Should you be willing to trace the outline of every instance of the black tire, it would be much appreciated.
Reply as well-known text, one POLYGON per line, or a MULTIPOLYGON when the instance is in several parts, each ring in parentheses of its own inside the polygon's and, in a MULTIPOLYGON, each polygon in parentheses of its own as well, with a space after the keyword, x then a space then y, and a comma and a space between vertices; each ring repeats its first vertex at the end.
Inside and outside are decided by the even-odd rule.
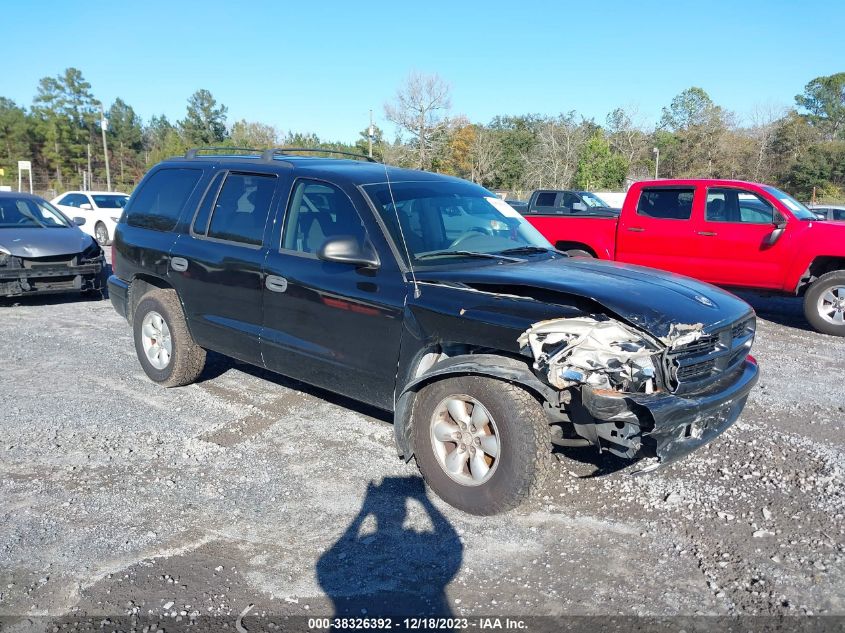
POLYGON ((587 251, 582 249, 569 249, 564 252, 570 257, 591 258, 595 258, 594 255, 587 251))
POLYGON ((835 288, 845 288, 845 271, 839 270, 824 274, 811 284, 804 296, 804 312, 806 318, 813 328, 820 332, 837 336, 845 336, 845 323, 839 324, 825 318, 819 306, 820 301, 825 294, 835 288))
POLYGON ((461 376, 441 380, 425 386, 417 395, 414 406, 411 432, 415 457, 420 472, 434 492, 452 506, 473 515, 493 515, 507 511, 526 501, 548 476, 553 467, 550 424, 539 402, 524 389, 507 382, 480 376, 461 376), (464 485, 451 478, 440 464, 431 439, 433 416, 439 405, 447 399, 458 394, 469 396, 481 403, 495 421, 500 440, 498 463, 488 479, 477 485, 464 485))
POLYGON ((133 325, 135 348, 140 364, 149 378, 164 387, 173 387, 186 385, 196 381, 205 366, 206 351, 195 343, 189 332, 177 293, 172 289, 156 289, 144 295, 135 310, 133 317, 133 325), (145 353, 142 342, 142 325, 145 318, 153 310, 163 318, 169 330, 172 350, 168 365, 160 369, 153 366, 145 353))
POLYGON ((98 221, 95 225, 95 239, 101 247, 107 246, 110 242, 107 228, 103 222, 98 221), (101 238, 101 231, 97 230, 101 228, 105 235, 105 239, 103 241, 101 238))

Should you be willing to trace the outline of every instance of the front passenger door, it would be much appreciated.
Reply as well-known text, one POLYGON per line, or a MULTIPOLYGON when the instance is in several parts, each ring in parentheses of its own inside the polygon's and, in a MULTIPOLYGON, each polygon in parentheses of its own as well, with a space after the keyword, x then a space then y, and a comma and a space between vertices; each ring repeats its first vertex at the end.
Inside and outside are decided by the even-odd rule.
POLYGON ((265 266, 264 317, 261 344, 265 366, 269 369, 386 409, 392 409, 406 286, 405 280, 393 258, 382 257, 378 268, 318 259, 317 252, 327 239, 337 236, 352 236, 362 244, 369 242, 381 253, 390 253, 382 235, 360 193, 353 189, 345 191, 335 184, 311 179, 295 180, 285 217, 280 249, 270 249, 265 266), (362 214, 369 220, 369 227, 362 220, 362 214), (357 208, 350 195, 358 202, 357 208))

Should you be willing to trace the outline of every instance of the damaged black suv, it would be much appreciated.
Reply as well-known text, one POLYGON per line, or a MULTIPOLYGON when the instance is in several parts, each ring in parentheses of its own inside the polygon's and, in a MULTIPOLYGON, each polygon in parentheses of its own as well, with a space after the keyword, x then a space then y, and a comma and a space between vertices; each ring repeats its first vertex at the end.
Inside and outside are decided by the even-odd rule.
POLYGON ((146 175, 126 206, 114 239, 114 273, 107 282, 114 308, 132 324, 138 359, 149 378, 166 387, 190 384, 200 376, 209 349, 393 412, 396 446, 403 459, 414 457, 431 488, 450 504, 473 514, 494 514, 518 505, 551 467, 551 445, 590 445, 642 463, 644 471, 673 461, 716 437, 737 419, 759 372, 750 354, 756 318, 748 305, 733 295, 691 279, 639 267, 569 257, 557 251, 513 209, 485 189, 459 179, 368 162, 302 155, 302 150, 239 151, 190 150, 185 157, 161 162, 146 175))

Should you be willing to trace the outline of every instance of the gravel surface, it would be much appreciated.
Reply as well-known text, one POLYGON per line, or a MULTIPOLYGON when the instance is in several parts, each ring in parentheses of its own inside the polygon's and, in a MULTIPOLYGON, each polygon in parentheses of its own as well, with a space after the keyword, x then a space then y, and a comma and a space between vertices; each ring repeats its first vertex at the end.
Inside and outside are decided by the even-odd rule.
POLYGON ((795 300, 750 298, 760 316, 755 354, 763 373, 739 422, 713 444, 659 472, 634 478, 624 463, 581 448, 558 454, 557 474, 532 504, 504 516, 478 519, 453 510, 425 490, 415 468, 395 457, 389 415, 213 354, 200 383, 166 391, 146 379, 135 356, 130 329, 106 301, 56 297, 0 302, 0 403, 0 615, 7 627, 41 626, 136 614, 163 623, 188 622, 200 615, 234 619, 250 605, 253 617, 451 613, 455 615, 724 615, 845 614, 845 390, 842 377, 845 341, 808 330, 795 300))

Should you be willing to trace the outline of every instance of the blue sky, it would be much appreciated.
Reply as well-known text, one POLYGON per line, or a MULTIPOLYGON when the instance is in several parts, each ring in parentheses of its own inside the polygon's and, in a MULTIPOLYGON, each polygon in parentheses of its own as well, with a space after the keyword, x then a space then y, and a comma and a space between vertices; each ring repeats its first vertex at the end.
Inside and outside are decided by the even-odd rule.
POLYGON ((573 109, 600 122, 616 106, 635 104, 646 121, 653 123, 675 94, 692 85, 702 86, 716 102, 744 117, 758 104, 793 105, 795 96, 812 77, 845 71, 841 38, 845 20, 845 1, 650 2, 452 1, 337 2, 330 0, 303 2, 228 1, 28 2, 3 1, 2 18, 5 65, 0 73, 0 95, 29 106, 40 77, 57 74, 70 65, 81 69, 98 98, 109 104, 119 95, 145 119, 163 113, 173 120, 183 117, 187 98, 196 89, 207 88, 229 108, 229 122, 243 118, 273 124, 282 130, 311 131, 326 139, 353 140, 367 124, 369 108, 389 134, 394 128, 384 120, 383 108, 411 69, 440 75, 451 84, 453 111, 485 124, 496 114, 555 114, 573 109))

